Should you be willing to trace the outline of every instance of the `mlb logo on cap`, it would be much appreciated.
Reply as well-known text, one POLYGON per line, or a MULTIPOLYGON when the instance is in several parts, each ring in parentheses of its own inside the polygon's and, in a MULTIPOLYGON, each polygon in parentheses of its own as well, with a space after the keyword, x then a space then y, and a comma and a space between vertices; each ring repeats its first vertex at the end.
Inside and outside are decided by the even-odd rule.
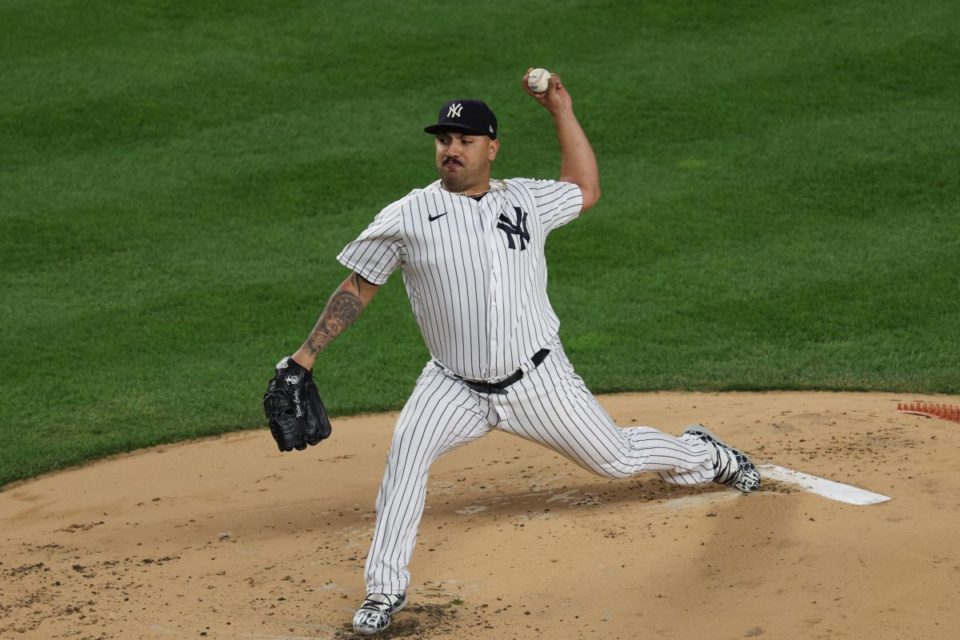
POLYGON ((433 134, 450 131, 479 135, 485 135, 495 140, 497 136, 497 120, 495 115, 492 111, 483 101, 470 99, 455 99, 444 104, 439 111, 437 123, 426 127, 423 131, 433 134))

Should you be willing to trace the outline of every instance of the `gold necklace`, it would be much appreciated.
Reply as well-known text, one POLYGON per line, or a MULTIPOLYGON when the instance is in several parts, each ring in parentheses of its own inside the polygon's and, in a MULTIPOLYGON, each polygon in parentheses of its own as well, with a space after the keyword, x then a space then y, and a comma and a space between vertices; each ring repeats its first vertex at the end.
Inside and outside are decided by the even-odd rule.
POLYGON ((477 198, 482 196, 490 192, 490 189, 489 189, 476 193, 470 194, 465 192, 461 192, 454 194, 473 198, 477 198))

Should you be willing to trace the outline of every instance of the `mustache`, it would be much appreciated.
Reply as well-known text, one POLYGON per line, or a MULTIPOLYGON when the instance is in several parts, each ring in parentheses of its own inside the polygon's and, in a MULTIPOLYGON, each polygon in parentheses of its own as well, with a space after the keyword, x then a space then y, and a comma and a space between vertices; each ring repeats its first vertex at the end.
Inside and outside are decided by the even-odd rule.
POLYGON ((449 158, 444 158, 442 165, 446 166, 448 164, 452 164, 450 163, 456 164, 462 166, 462 162, 461 162, 455 158, 447 157, 449 158))

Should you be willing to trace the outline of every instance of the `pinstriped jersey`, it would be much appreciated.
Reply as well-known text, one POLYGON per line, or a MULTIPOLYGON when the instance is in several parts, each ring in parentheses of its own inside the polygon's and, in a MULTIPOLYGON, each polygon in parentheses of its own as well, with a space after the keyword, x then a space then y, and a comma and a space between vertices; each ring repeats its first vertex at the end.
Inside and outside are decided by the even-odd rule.
POLYGON ((577 217, 582 209, 582 193, 577 185, 565 182, 517 178, 491 181, 492 190, 479 200, 443 190, 439 180, 422 189, 417 189, 383 209, 366 229, 337 256, 340 262, 374 284, 381 285, 399 267, 416 321, 434 361, 456 374, 469 379, 494 381, 507 377, 558 336, 559 321, 547 297, 547 268, 544 251, 547 234, 577 217))

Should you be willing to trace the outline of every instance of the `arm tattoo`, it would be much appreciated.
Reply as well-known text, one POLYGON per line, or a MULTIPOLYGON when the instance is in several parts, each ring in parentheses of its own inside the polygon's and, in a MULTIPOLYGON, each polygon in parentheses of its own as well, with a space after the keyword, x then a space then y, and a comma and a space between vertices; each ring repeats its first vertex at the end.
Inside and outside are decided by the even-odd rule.
POLYGON ((329 343, 355 320, 363 309, 363 304, 357 293, 347 290, 339 290, 331 297, 312 332, 304 343, 303 348, 311 355, 315 355, 326 347, 329 343))

